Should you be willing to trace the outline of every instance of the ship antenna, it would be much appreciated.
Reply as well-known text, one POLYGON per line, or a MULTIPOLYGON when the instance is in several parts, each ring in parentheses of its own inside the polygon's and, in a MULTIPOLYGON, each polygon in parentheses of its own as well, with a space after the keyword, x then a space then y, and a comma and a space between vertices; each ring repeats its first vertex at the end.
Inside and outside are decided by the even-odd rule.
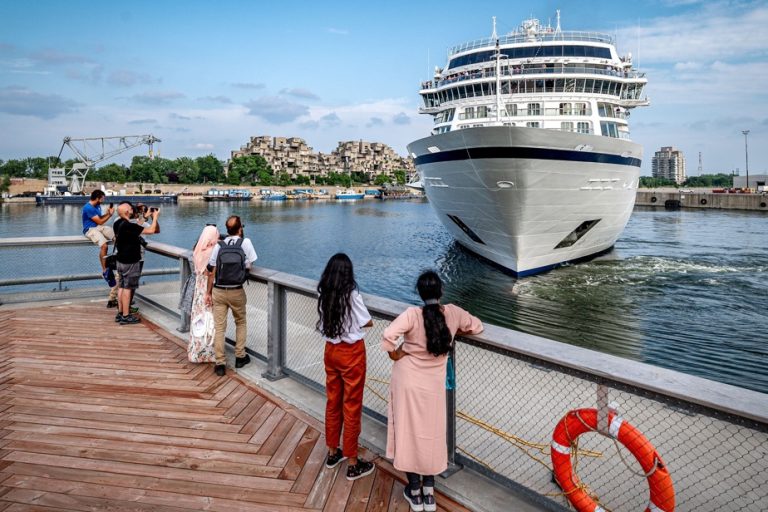
POLYGON ((492 18, 492 24, 493 28, 492 32, 491 39, 498 40, 497 32, 496 27, 496 18, 494 15, 492 18))
POLYGON ((560 16, 560 9, 556 10, 556 27, 555 32, 556 34, 560 34, 561 33, 560 16))
MULTIPOLYGON (((498 37, 496 37, 496 50, 495 54, 496 62, 496 119, 497 123, 501 123, 501 97, 500 92, 501 80, 500 76, 501 72, 500 62, 501 56, 500 45, 498 37)), ((496 33, 495 28, 495 16, 494 19, 494 34, 496 33)))

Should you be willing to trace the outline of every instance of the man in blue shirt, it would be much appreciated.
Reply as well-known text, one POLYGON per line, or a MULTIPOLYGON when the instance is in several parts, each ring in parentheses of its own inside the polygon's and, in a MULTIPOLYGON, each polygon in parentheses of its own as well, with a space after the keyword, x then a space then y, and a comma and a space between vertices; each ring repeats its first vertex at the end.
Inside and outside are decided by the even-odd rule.
POLYGON ((114 208, 110 205, 106 213, 102 214, 101 209, 101 205, 105 199, 105 193, 101 190, 94 190, 91 194, 90 201, 85 204, 82 211, 83 234, 100 248, 99 260, 102 270, 102 275, 111 287, 115 286, 114 276, 110 276, 110 274, 106 267, 105 259, 107 254, 108 242, 114 239, 114 234, 113 229, 106 224, 114 212, 114 208))

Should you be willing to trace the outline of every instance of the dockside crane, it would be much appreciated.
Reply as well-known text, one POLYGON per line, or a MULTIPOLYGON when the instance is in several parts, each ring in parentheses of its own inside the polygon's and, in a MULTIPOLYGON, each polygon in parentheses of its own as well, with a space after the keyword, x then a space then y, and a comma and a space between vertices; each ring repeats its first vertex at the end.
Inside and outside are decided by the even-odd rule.
POLYGON ((153 145, 162 141, 153 135, 148 135, 134 135, 103 137, 80 138, 64 137, 58 156, 60 162, 62 153, 67 146, 74 153, 78 161, 73 164, 72 169, 68 172, 62 167, 57 168, 49 167, 49 183, 50 193, 56 194, 61 192, 60 187, 69 185, 69 191, 73 194, 82 194, 88 172, 99 163, 126 151, 144 144, 148 145, 150 159, 154 158, 153 145))

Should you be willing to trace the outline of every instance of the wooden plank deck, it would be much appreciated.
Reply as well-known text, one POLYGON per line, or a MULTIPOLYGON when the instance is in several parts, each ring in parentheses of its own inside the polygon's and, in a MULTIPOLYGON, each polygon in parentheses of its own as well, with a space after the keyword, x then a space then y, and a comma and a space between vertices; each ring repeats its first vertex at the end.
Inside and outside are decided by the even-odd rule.
MULTIPOLYGON (((387 462, 376 458, 377 470, 370 476, 350 483, 345 477, 346 462, 332 471, 324 468, 325 447, 322 423, 229 372, 226 377, 214 376, 211 365, 189 364, 184 347, 174 337, 148 322, 124 327, 114 323, 114 312, 89 303, 60 306, 0 311, 0 511, 166 511, 199 510, 238 511, 405 511, 409 509, 402 497, 403 479, 387 462)), ((438 510, 456 512, 467 510, 439 494, 438 510)), ((370 460, 373 454, 361 453, 370 460)))

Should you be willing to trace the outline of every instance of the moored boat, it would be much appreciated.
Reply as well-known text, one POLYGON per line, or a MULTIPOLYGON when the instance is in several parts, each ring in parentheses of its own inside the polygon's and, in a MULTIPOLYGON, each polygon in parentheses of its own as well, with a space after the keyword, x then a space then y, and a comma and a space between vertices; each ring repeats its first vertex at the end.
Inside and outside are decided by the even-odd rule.
POLYGON ((250 191, 246 189, 222 189, 210 188, 203 196, 203 200, 210 202, 226 202, 249 201, 253 198, 250 191))

